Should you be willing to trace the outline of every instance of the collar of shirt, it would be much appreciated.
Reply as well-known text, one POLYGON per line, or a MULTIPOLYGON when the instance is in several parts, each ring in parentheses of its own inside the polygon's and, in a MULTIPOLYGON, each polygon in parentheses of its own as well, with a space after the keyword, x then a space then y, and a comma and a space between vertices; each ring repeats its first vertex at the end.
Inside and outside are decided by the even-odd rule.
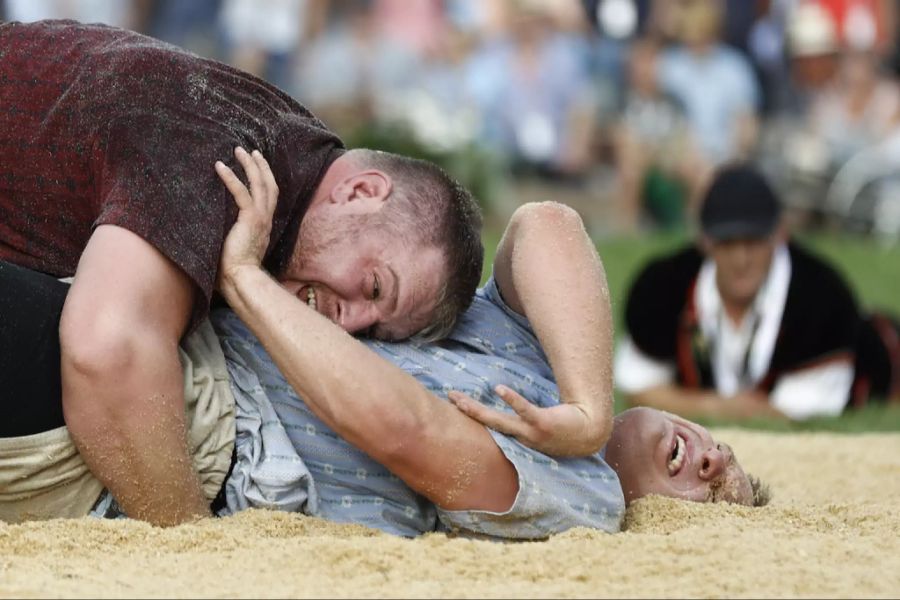
POLYGON ((773 353, 783 313, 791 275, 791 264, 789 251, 785 244, 781 244, 775 250, 770 270, 753 303, 752 309, 737 327, 733 326, 724 315, 723 303, 716 284, 716 264, 710 259, 705 260, 699 272, 694 294, 694 301, 702 333, 712 346, 712 361, 713 373, 719 393, 729 396, 739 391, 744 369, 744 356, 746 356, 746 375, 751 385, 758 383, 765 375, 773 353))

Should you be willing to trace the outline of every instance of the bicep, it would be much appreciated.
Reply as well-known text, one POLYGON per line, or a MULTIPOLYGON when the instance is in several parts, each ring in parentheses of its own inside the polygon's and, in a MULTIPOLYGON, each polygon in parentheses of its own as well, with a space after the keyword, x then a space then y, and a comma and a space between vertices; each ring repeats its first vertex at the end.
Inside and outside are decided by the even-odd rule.
POLYGON ((194 285, 185 273, 151 244, 129 230, 114 225, 100 225, 93 233, 81 257, 63 312, 63 331, 78 330, 80 325, 89 323, 110 330, 140 330, 180 338, 188 324, 195 296, 194 285))

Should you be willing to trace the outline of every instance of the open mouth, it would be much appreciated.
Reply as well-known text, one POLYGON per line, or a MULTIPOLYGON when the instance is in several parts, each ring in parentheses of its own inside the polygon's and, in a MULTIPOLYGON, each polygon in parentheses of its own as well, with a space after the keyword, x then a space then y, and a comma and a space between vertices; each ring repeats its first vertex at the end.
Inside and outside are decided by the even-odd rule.
POLYGON ((306 288, 306 295, 305 299, 308 306, 310 306, 314 310, 318 311, 318 306, 316 293, 313 287, 311 286, 306 288))
POLYGON ((687 444, 685 438, 681 435, 677 433, 674 436, 667 466, 670 476, 676 476, 683 466, 687 452, 687 444))

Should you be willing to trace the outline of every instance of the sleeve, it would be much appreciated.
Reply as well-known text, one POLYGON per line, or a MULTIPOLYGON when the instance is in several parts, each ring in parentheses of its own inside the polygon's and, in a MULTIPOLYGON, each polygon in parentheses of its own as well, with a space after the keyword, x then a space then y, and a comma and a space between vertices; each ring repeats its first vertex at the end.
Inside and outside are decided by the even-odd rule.
POLYGON ((518 475, 519 491, 511 508, 503 513, 484 511, 448 511, 438 508, 438 517, 444 528, 465 533, 508 539, 540 539, 577 527, 587 527, 614 533, 620 531, 624 513, 624 499, 617 475, 603 460, 599 454, 584 458, 554 459, 523 445, 514 439, 498 432, 490 431, 506 458, 515 466, 518 475))
POLYGON ((758 81, 750 65, 743 56, 735 52, 733 55, 733 69, 735 86, 732 91, 736 101, 742 104, 741 108, 754 113, 758 111, 761 105, 761 93, 758 81))
POLYGON ((162 119, 136 118, 110 124, 98 169, 98 216, 93 226, 111 224, 130 230, 151 244, 186 273, 202 295, 195 303, 192 325, 196 326, 207 313, 214 288, 220 251, 226 234, 237 215, 237 208, 212 168, 215 158, 232 156, 227 147, 232 142, 219 131, 205 131, 180 124, 164 124, 162 119), (210 136, 215 136, 220 147, 211 148, 210 136))
POLYGON ((627 332, 635 346, 644 354, 657 361, 675 360, 678 329, 689 291, 702 262, 702 256, 692 247, 672 256, 653 261, 638 275, 630 289, 626 303, 624 320, 627 332))
POLYGON ((792 277, 785 308, 779 340, 772 362, 779 374, 786 374, 815 366, 844 353, 852 358, 860 324, 856 303, 850 289, 836 271, 819 259, 794 246, 792 250, 792 277))
POLYGON ((625 394, 639 393, 653 387, 674 383, 676 376, 675 364, 671 361, 664 361, 655 359, 643 353, 632 341, 630 337, 625 336, 620 343, 615 354, 615 363, 614 367, 616 387, 625 394))
POLYGON ((771 404, 791 419, 802 420, 818 416, 838 416, 843 410, 849 397, 853 381, 854 371, 852 362, 848 360, 835 360, 819 366, 805 369, 783 376, 777 382, 770 396, 771 404))
POLYGON ((492 303, 501 309, 506 316, 514 321, 521 327, 532 333, 531 324, 526 317, 509 307, 503 298, 493 275, 492 274, 488 280, 478 293, 482 295, 492 303))

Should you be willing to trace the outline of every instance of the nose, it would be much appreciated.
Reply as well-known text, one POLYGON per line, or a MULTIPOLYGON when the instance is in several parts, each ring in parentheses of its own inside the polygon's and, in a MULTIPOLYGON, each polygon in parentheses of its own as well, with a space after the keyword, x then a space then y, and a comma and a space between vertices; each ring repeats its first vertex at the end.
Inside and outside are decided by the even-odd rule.
POLYGON ((373 303, 367 301, 365 302, 349 302, 343 303, 339 312, 339 319, 337 324, 350 333, 358 333, 367 330, 379 322, 379 314, 373 303))
POLYGON ((701 456, 700 465, 698 476, 705 481, 710 481, 721 475, 726 470, 731 459, 730 447, 721 444, 717 444, 703 452, 701 456))

